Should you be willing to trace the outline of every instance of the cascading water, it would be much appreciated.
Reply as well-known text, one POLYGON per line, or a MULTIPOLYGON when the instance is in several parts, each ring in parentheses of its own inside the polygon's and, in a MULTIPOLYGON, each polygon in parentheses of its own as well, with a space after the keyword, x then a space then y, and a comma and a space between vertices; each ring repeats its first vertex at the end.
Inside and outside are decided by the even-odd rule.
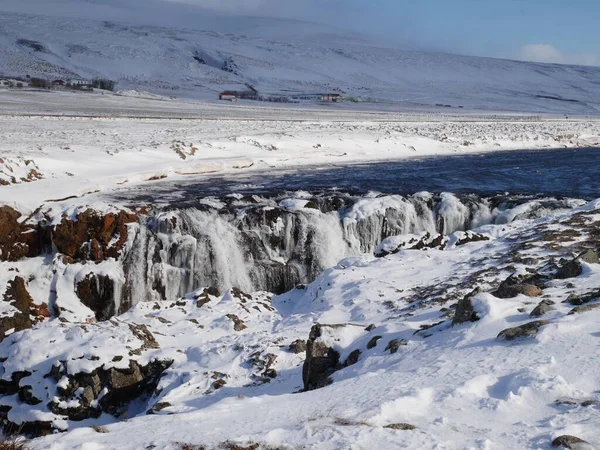
POLYGON ((538 201, 528 203, 524 200, 488 199, 471 196, 458 197, 448 193, 437 195, 421 193, 405 197, 395 195, 354 197, 342 194, 308 197, 303 193, 294 199, 282 197, 269 199, 232 197, 159 213, 141 224, 135 239, 124 259, 127 278, 126 291, 130 296, 129 303, 158 299, 174 299, 201 287, 213 286, 222 290, 234 286, 246 291, 264 290, 277 293, 286 291, 298 284, 310 282, 326 268, 334 265, 344 257, 373 252, 386 237, 425 232, 448 234, 496 222, 505 223, 519 217, 536 216, 562 207, 566 209, 573 206, 559 201, 540 207, 538 201), (509 211, 513 206, 517 210, 513 215, 509 211))

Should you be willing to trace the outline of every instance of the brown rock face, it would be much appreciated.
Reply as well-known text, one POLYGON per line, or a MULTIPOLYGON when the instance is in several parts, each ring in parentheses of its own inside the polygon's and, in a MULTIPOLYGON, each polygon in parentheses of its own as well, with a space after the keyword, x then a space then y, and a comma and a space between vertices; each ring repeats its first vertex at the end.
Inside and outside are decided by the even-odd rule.
POLYGON ((43 245, 40 228, 19 223, 20 213, 8 206, 2 206, 0 209, 0 260, 5 261, 16 261, 22 258, 37 256, 41 253, 43 245))
POLYGON ((25 281, 22 277, 16 276, 14 280, 10 281, 2 300, 9 303, 18 310, 14 315, 0 318, 0 343, 6 336, 6 332, 12 330, 15 332, 31 328, 33 324, 51 316, 46 303, 39 305, 34 304, 33 299, 27 290, 25 281))
POLYGON ((79 214, 76 221, 65 218, 52 230, 52 240, 58 251, 76 260, 89 260, 100 262, 107 258, 118 257, 128 237, 127 224, 137 222, 137 215, 122 211, 101 216, 95 211, 89 209, 79 214))

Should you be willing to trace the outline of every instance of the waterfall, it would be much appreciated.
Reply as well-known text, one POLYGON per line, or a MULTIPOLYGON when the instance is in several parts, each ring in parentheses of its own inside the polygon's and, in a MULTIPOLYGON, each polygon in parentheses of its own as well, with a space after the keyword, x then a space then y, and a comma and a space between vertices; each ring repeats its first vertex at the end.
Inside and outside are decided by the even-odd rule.
POLYGON ((124 258, 127 280, 125 292, 129 294, 131 303, 160 299, 175 299, 201 287, 212 286, 222 290, 235 286, 245 291, 263 290, 276 293, 285 292, 298 284, 310 282, 321 272, 345 257, 373 252, 386 237, 425 232, 447 234, 496 222, 505 223, 519 216, 543 214, 560 207, 555 204, 538 207, 526 200, 487 199, 474 196, 458 196, 448 193, 437 195, 422 193, 404 197, 397 195, 373 195, 354 197, 348 194, 326 194, 312 198, 303 193, 295 198, 249 198, 231 197, 222 201, 201 202, 194 206, 160 212, 141 223, 133 243, 124 258))

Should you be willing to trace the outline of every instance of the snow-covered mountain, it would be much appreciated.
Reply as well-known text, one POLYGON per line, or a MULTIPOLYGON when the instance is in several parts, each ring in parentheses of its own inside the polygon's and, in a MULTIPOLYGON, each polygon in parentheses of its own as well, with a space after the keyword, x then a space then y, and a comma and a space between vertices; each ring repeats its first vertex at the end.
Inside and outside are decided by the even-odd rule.
POLYGON ((398 50, 367 37, 328 26, 284 19, 248 17, 219 14, 184 5, 165 6, 165 2, 147 2, 143 8, 130 0, 124 6, 114 2, 30 1, 19 3, 10 0, 0 8, 0 74, 15 76, 42 76, 50 78, 80 78, 107 77, 118 81, 118 89, 135 89, 187 98, 216 99, 218 91, 250 85, 267 95, 315 94, 325 92, 341 92, 349 99, 408 107, 468 108, 509 111, 594 114, 600 111, 600 68, 529 63, 487 58, 398 50))

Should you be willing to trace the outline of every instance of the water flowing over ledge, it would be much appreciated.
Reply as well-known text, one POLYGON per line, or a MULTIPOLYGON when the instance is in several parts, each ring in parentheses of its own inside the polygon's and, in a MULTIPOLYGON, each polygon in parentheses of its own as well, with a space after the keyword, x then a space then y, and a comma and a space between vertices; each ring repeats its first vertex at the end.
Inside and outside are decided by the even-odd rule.
POLYGON ((177 298, 200 287, 213 286, 221 290, 234 286, 248 292, 263 291, 282 293, 300 284, 310 282, 324 270, 345 257, 373 253, 382 241, 389 237, 427 232, 445 235, 493 223, 497 224, 508 223, 516 219, 543 217, 552 211, 567 209, 580 205, 581 201, 498 196, 485 198, 474 195, 464 195, 419 193, 409 196, 371 194, 359 197, 341 193, 312 195, 304 191, 267 198, 256 196, 229 196, 225 198, 203 198, 194 206, 159 212, 140 221, 135 237, 122 259, 127 281, 122 293, 131 295, 121 303, 130 305, 143 301, 177 298))

